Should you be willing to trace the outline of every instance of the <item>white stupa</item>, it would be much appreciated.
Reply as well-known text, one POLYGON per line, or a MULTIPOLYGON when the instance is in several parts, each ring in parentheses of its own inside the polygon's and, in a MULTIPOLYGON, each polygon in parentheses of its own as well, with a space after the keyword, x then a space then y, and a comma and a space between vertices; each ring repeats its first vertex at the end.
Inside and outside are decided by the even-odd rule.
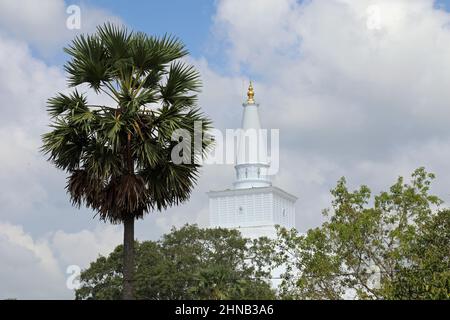
POLYGON ((235 162, 236 178, 233 188, 221 191, 208 191, 209 201, 209 217, 210 227, 218 227, 238 229, 244 237, 253 238, 264 236, 271 238, 276 236, 275 224, 291 229, 295 227, 295 203, 297 198, 283 190, 272 185, 271 178, 268 174, 270 166, 267 154, 267 144, 261 129, 259 114, 259 105, 254 100, 254 92, 251 82, 247 94, 247 100, 243 105, 242 129, 238 136, 237 154, 235 162))

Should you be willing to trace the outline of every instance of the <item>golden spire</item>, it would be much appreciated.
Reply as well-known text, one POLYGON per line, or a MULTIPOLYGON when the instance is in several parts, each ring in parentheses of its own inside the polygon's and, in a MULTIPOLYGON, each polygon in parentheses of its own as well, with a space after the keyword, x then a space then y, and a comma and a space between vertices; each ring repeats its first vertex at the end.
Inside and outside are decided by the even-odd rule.
POLYGON ((247 93, 247 104, 253 104, 255 103, 254 98, 254 91, 251 80, 250 82, 247 93))

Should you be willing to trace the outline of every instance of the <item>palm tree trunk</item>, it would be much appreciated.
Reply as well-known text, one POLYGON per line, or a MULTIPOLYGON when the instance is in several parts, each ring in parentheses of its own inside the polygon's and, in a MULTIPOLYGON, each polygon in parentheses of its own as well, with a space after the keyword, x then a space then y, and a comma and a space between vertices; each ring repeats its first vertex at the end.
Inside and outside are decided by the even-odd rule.
POLYGON ((133 281, 134 275, 134 217, 132 216, 125 219, 124 222, 124 244, 123 267, 123 300, 134 300, 134 285, 133 281))

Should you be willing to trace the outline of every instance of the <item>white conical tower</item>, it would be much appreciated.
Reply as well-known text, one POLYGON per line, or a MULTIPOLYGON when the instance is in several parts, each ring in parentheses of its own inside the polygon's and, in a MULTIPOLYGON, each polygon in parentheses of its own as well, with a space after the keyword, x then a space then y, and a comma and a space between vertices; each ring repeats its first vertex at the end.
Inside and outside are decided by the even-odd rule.
POLYGON ((236 172, 236 180, 233 186, 238 189, 261 187, 267 187, 271 185, 270 179, 267 174, 269 166, 267 159, 267 132, 261 129, 259 114, 258 110, 259 106, 254 99, 254 91, 251 81, 247 93, 247 100, 243 105, 243 110, 242 127, 238 134, 238 144, 236 162, 235 168, 236 172))
POLYGON ((247 94, 247 100, 243 105, 243 117, 240 131, 238 135, 237 153, 235 161, 236 179, 234 183, 234 188, 225 190, 208 192, 210 209, 209 218, 211 227, 233 228, 240 231, 244 237, 254 239, 263 236, 276 239, 276 224, 290 229, 295 226, 295 203, 297 198, 283 190, 272 185, 268 175, 269 164, 267 152, 268 148, 266 130, 261 129, 259 114, 259 106, 254 99, 254 89, 250 82, 247 94))

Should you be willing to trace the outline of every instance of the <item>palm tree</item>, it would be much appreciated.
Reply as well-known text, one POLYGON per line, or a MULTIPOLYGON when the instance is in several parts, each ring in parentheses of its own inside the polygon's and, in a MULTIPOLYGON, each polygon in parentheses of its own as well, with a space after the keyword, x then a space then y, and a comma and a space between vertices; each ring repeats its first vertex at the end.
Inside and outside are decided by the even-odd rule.
POLYGON ((66 189, 74 206, 84 205, 94 210, 101 220, 124 224, 123 299, 133 299, 134 243, 134 220, 144 217, 146 213, 182 203, 188 199, 198 176, 199 166, 196 161, 206 153, 211 143, 202 138, 201 150, 180 155, 186 160, 180 164, 173 161, 171 155, 173 147, 180 141, 172 141, 172 133, 177 129, 185 129, 194 142, 194 122, 201 121, 201 134, 210 128, 212 122, 197 108, 197 97, 201 84, 198 72, 193 67, 180 60, 189 53, 178 39, 171 36, 155 37, 139 32, 130 32, 124 27, 106 24, 97 28, 96 34, 77 36, 65 50, 71 59, 65 64, 69 87, 76 87, 85 83, 97 94, 109 96, 114 102, 109 106, 88 104, 87 95, 80 93, 76 88, 69 94, 60 93, 48 100, 48 111, 51 118, 51 131, 43 135, 42 151, 56 167, 68 173, 66 189))

